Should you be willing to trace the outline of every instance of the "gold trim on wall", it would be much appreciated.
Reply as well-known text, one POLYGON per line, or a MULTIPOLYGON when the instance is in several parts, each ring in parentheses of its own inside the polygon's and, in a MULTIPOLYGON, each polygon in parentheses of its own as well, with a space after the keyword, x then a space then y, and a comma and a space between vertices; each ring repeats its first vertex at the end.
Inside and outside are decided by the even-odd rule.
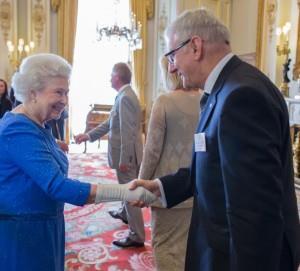
POLYGON ((5 0, 1 2, 0 7, 0 26, 3 33, 4 39, 6 41, 8 40, 8 36, 11 29, 11 23, 12 15, 11 4, 5 0))
POLYGON ((153 18, 154 16, 154 1, 152 0, 146 0, 146 4, 147 18, 149 20, 153 18))
POLYGON ((268 18, 269 35, 269 39, 271 40, 273 36, 273 33, 275 28, 274 26, 276 18, 277 6, 277 2, 273 0, 268 0, 266 4, 266 10, 268 18))
POLYGON ((297 1, 298 7, 298 29, 297 36, 296 53, 296 57, 294 66, 293 71, 293 79, 296 80, 299 78, 300 74, 300 0, 297 1))
POLYGON ((36 1, 33 6, 32 13, 32 18, 33 28, 35 36, 35 40, 36 40, 38 45, 40 45, 43 33, 44 33, 45 24, 46 20, 46 16, 45 9, 41 0, 36 0, 36 1))
POLYGON ((261 59, 262 55, 262 49, 263 35, 264 17, 264 0, 258 0, 258 10, 257 25, 256 44, 256 68, 257 66, 260 70, 262 67, 261 68, 262 63, 261 59))
POLYGON ((59 8, 61 0, 51 0, 51 7, 54 12, 57 12, 59 8))

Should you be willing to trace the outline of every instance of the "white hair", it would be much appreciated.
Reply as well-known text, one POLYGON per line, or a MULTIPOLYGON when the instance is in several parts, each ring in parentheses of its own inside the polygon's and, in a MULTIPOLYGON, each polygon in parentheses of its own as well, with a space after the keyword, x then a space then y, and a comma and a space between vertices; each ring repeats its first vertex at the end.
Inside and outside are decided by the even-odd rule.
POLYGON ((223 43, 230 44, 230 36, 228 28, 211 13, 203 7, 199 9, 191 10, 186 11, 179 15, 179 17, 168 26, 165 32, 166 39, 170 39, 174 35, 176 34, 177 40, 181 41, 181 42, 193 36, 198 36, 208 42, 215 43, 223 43))
POLYGON ((63 58, 57 55, 53 54, 46 54, 37 54, 27 57, 23 60, 19 69, 12 77, 12 86, 14 90, 17 101, 23 102, 28 100, 30 95, 30 90, 41 91, 47 86, 47 82, 52 78, 62 77, 63 78, 69 79, 71 75, 71 65, 63 58))

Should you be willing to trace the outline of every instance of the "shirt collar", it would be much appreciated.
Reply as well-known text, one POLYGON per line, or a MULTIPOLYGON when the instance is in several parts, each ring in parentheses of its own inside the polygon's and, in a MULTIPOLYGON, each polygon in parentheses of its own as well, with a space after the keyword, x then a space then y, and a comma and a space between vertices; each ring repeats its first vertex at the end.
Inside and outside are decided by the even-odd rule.
POLYGON ((224 67, 234 55, 233 53, 228 53, 227 55, 223 57, 213 69, 210 73, 205 83, 204 87, 204 91, 209 94, 210 94, 216 81, 224 67))
POLYGON ((118 93, 121 93, 126 87, 130 86, 130 84, 126 84, 124 85, 119 89, 118 93))

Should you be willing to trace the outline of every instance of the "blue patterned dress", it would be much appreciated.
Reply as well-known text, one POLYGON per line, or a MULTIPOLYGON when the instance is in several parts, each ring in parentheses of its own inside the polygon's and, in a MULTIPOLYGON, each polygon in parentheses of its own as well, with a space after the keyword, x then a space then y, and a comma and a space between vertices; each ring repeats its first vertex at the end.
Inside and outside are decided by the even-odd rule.
POLYGON ((10 271, 60 271, 64 270, 65 233, 63 211, 65 202, 77 205, 83 205, 87 200, 91 185, 67 178, 68 166, 68 159, 55 142, 49 128, 42 128, 24 115, 8 112, 0 122, 0 265, 1 270, 10 271))

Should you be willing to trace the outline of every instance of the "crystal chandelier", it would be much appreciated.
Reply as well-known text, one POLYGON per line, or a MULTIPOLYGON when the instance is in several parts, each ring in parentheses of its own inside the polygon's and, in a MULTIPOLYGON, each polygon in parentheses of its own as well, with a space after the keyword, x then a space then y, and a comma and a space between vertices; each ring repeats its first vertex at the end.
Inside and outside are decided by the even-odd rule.
MULTIPOLYGON (((102 40, 104 36, 105 37, 109 40, 112 38, 116 38, 119 40, 124 39, 128 41, 129 47, 132 50, 137 50, 142 48, 142 44, 141 31, 142 26, 141 23, 136 21, 136 15, 132 13, 131 12, 130 19, 130 25, 129 27, 125 26, 119 26, 115 21, 114 25, 102 27, 100 27, 97 24, 96 31, 98 35, 98 41, 102 40)), ((115 1, 115 5, 117 5, 119 1, 115 1)))

